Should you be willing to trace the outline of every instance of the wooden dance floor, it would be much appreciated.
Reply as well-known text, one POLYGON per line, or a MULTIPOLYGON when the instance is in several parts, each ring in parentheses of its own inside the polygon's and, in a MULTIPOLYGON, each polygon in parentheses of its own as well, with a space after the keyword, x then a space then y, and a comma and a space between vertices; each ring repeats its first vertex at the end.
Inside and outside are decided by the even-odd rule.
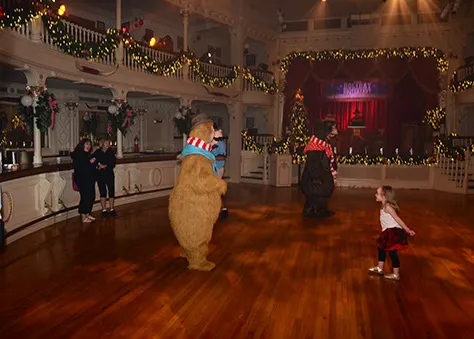
POLYGON ((216 225, 209 258, 217 263, 216 269, 210 273, 187 271, 167 219, 167 197, 120 207, 118 219, 97 220, 94 224, 81 226, 79 220, 72 219, 31 235, 12 244, 0 256, 0 335, 1 339, 54 338, 271 338, 334 339, 365 338, 395 339, 406 338, 474 338, 474 198, 431 191, 398 191, 402 219, 418 233, 410 241, 410 247, 401 254, 401 281, 395 282, 367 275, 367 269, 376 263, 375 240, 379 233, 378 208, 372 189, 337 189, 330 205, 338 214, 324 221, 302 219, 303 198, 297 188, 275 188, 243 184, 230 186, 227 201, 230 213, 229 219, 216 225))

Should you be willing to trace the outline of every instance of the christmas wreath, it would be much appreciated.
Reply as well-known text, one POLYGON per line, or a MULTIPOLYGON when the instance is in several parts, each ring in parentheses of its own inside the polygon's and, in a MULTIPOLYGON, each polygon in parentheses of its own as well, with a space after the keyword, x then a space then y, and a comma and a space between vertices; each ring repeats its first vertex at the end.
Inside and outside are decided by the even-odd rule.
POLYGON ((59 113, 58 101, 57 101, 52 93, 46 91, 39 95, 38 97, 36 105, 34 112, 34 116, 36 119, 36 124, 39 130, 43 133, 47 132, 50 127, 54 130, 55 120, 55 115, 59 113))
POLYGON ((108 134, 110 135, 118 129, 119 129, 125 137, 129 128, 134 124, 134 120, 136 116, 136 114, 131 106, 126 103, 122 103, 118 108, 116 112, 114 113, 109 112, 108 117, 108 134))

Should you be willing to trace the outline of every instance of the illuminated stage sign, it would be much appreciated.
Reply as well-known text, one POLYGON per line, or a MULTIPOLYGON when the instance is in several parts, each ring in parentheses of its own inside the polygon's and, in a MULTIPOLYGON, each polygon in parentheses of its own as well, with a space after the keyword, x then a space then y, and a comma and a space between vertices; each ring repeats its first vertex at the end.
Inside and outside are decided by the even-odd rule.
POLYGON ((376 98, 385 97, 389 96, 390 91, 390 87, 388 84, 379 82, 364 82, 356 81, 358 82, 338 83, 327 84, 325 87, 325 96, 330 99, 353 99, 376 98))

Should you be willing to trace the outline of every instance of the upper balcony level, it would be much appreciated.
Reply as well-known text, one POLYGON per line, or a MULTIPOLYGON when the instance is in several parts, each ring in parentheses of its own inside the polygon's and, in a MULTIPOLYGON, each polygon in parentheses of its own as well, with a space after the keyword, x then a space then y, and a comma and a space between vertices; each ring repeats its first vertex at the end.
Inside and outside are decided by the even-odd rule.
POLYGON ((104 87, 133 91, 212 101, 229 102, 241 96, 243 103, 269 106, 273 104, 273 95, 278 88, 272 73, 260 70, 252 70, 246 67, 218 65, 212 62, 212 58, 199 57, 190 53, 176 53, 152 48, 133 38, 128 31, 109 30, 105 33, 86 28, 54 15, 45 14, 17 27, 0 31, 0 61, 14 66, 20 69, 35 69, 45 77, 52 77, 70 80, 79 83, 87 83, 104 87))

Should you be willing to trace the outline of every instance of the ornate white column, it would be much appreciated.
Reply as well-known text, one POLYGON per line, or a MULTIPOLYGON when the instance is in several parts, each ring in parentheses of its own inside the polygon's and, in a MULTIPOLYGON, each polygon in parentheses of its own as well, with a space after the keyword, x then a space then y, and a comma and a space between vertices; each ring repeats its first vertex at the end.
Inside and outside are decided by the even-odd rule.
POLYGON ((236 103, 228 105, 228 108, 230 120, 229 124, 230 126, 229 140, 230 146, 229 155, 230 153, 230 164, 229 168, 230 172, 230 181, 234 183, 239 183, 241 179, 241 155, 242 145, 241 147, 242 139, 241 134, 244 115, 244 106, 242 102, 236 102, 236 103))
MULTIPOLYGON (((245 36, 243 27, 241 19, 238 24, 234 27, 230 28, 231 53, 231 64, 236 65, 240 67, 244 67, 244 46, 245 36)), ((236 80, 235 85, 235 89, 238 91, 242 91, 243 82, 240 75, 236 80)))
MULTIPOLYGON (((189 48, 189 14, 190 14, 188 9, 186 8, 181 11, 181 14, 183 18, 183 50, 186 54, 189 48)), ((187 63, 183 65, 183 77, 185 81, 189 80, 189 66, 187 63)))
MULTIPOLYGON (((125 89, 112 88, 111 90, 113 94, 114 98, 112 101, 117 108, 118 109, 126 102, 127 92, 125 89)), ((117 138, 117 155, 116 153, 117 158, 123 158, 123 135, 119 128, 118 127, 116 132, 117 138)), ((109 110, 108 114, 114 113, 109 110)))
MULTIPOLYGON (((122 22, 122 0, 116 0, 116 29, 121 30, 122 22)), ((122 65, 123 64, 124 56, 123 42, 121 42, 116 50, 116 61, 118 65, 122 65)))
POLYGON ((275 93, 273 102, 272 119, 272 128, 271 132, 276 138, 280 138, 282 135, 283 110, 284 104, 284 98, 283 94, 279 93, 275 93))
POLYGON ((451 81, 453 74, 458 68, 461 64, 459 58, 451 58, 449 65, 448 71, 440 74, 440 84, 442 91, 441 91, 439 100, 440 106, 446 108, 446 129, 448 134, 456 132, 456 110, 455 95, 449 88, 449 84, 451 81))
MULTIPOLYGON (((33 86, 27 85, 26 90, 28 94, 22 98, 22 104, 26 106, 32 106, 33 117, 35 114, 38 101, 38 97, 46 90, 46 86, 33 86), (29 95, 32 99, 26 100, 23 98, 28 98, 29 95)), ((37 125, 37 119, 38 118, 34 117, 33 122, 33 137, 34 149, 33 164, 35 167, 43 165, 42 158, 42 151, 41 132, 37 125)))

